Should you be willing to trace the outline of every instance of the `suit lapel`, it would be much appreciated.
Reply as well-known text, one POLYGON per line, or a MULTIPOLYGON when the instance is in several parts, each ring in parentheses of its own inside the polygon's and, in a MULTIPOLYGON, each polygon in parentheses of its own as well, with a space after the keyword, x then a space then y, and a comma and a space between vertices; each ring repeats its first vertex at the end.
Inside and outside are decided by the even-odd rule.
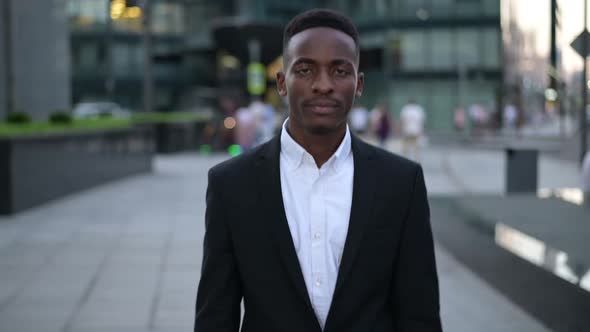
POLYGON ((288 273, 287 273, 298 294, 305 303, 311 314, 315 317, 315 313, 311 304, 297 255, 295 249, 286 216, 282 196, 280 177, 280 135, 275 137, 260 150, 258 155, 257 168, 258 172, 257 177, 259 192, 259 200, 262 204, 263 210, 270 228, 282 262, 288 273))
POLYGON ((333 314, 334 305, 341 294, 343 290, 344 283, 352 268, 363 238, 364 233, 370 217, 374 200, 376 185, 376 172, 373 166, 375 156, 365 143, 353 135, 352 138, 352 149, 354 161, 354 172, 352 201, 350 217, 347 236, 343 251, 341 262, 339 269, 331 306, 326 324, 326 328, 330 325, 331 317, 333 314))

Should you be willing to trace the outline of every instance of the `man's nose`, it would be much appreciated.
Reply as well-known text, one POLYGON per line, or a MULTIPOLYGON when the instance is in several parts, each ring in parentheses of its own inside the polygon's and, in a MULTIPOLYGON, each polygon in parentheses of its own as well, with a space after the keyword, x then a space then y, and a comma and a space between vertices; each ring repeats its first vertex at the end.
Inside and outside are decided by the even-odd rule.
POLYGON ((312 90, 314 93, 321 94, 329 94, 333 92, 333 83, 329 73, 328 73, 324 71, 320 71, 312 83, 312 90))

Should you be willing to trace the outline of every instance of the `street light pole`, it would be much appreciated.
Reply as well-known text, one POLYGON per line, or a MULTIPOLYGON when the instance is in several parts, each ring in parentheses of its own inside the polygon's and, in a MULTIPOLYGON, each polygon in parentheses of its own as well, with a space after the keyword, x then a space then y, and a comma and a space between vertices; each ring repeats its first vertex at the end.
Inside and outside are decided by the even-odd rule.
POLYGON ((584 19, 583 42, 582 46, 583 62, 582 85, 582 107, 580 113, 579 126, 580 124, 580 137, 581 141, 580 150, 580 165, 583 162, 585 154, 587 150, 587 126, 586 121, 587 117, 586 112, 588 95, 587 74, 587 57, 588 51, 587 28, 587 19, 588 1, 584 0, 584 19))
POLYGON ((151 4, 150 0, 142 0, 143 7, 143 34, 144 56, 143 94, 143 112, 151 112, 153 108, 153 94, 154 90, 153 81, 152 49, 151 22, 151 4))
POLYGON ((112 47, 113 43, 112 25, 111 8, 111 0, 107 0, 107 15, 105 27, 105 41, 104 45, 105 49, 105 80, 104 85, 106 96, 109 101, 114 101, 114 92, 113 57, 112 47))
POLYGON ((14 103, 14 70, 13 66, 12 27, 12 22, 11 17, 12 11, 11 4, 11 0, 3 0, 4 8, 3 8, 4 34, 4 57, 5 77, 5 99, 6 97, 5 110, 6 114, 15 110, 14 103))

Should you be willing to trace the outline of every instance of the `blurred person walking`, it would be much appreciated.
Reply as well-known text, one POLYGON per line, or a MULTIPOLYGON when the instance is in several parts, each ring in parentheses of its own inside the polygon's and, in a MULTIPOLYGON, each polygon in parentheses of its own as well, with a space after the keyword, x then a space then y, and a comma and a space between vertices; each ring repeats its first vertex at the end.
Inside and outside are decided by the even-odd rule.
POLYGON ((588 199, 590 199, 590 149, 585 155, 584 160, 583 158, 581 177, 581 187, 584 192, 585 192, 587 200, 588 199))
POLYGON ((402 109, 400 115, 401 125, 403 138, 402 145, 402 150, 404 155, 415 160, 420 160, 420 148, 421 140, 423 137, 424 131, 425 113, 421 105, 419 105, 415 100, 410 100, 402 109))
POLYGON ((249 108, 253 115, 255 120, 254 138, 253 143, 253 147, 257 146, 270 140, 274 135, 276 116, 274 109, 271 105, 258 100, 254 100, 250 105, 249 108))
POLYGON ((518 112, 516 108, 513 104, 509 103, 504 107, 503 114, 503 122, 504 128, 507 134, 512 135, 516 135, 517 133, 517 128, 518 112))
POLYGON ((360 105, 353 108, 350 113, 349 117, 349 121, 352 128, 353 132, 357 134, 362 135, 366 133, 369 127, 369 112, 364 106, 360 105))
POLYGON ((364 77, 358 70, 359 60, 358 34, 350 19, 337 12, 326 10, 311 10, 297 16, 285 27, 283 40, 284 70, 276 75, 279 94, 287 97, 290 113, 279 135, 255 149, 214 167, 209 172, 203 261, 196 303, 195 332, 342 332, 441 331, 438 284, 427 196, 422 168, 418 164, 367 144, 352 134, 346 122, 354 99, 362 94, 364 77), (241 317, 241 301, 245 312, 241 317))
POLYGON ((385 149, 386 148, 386 144, 392 130, 392 123, 391 118, 389 114, 385 109, 381 108, 378 114, 376 133, 380 146, 385 149))
POLYGON ((462 133, 465 127, 465 123, 466 119, 465 110, 463 107, 457 107, 454 112, 453 118, 453 122, 454 126, 456 132, 462 133))
POLYGON ((235 115, 236 119, 235 138, 236 143, 245 151, 251 148, 255 142, 257 126, 257 120, 250 107, 242 107, 237 110, 235 115))

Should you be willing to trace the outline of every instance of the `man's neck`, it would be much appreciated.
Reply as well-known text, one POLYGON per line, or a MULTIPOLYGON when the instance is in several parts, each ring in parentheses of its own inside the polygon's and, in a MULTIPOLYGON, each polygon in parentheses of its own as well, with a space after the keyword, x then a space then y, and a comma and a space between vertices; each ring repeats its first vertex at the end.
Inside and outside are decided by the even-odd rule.
POLYGON ((328 161, 338 148, 342 142, 346 134, 347 128, 345 124, 342 129, 327 134, 317 135, 301 130, 296 130, 291 126, 291 121, 289 120, 286 127, 289 135, 313 157, 318 168, 328 161))

